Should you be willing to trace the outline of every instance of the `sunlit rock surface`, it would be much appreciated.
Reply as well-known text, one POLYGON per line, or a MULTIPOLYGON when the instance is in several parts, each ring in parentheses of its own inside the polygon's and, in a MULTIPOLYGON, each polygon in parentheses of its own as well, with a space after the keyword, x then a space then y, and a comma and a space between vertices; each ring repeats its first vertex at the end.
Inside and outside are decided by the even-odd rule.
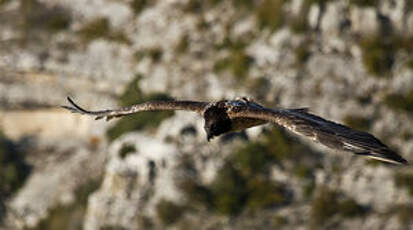
MULTIPOLYGON (((407 0, 355 1, 268 0, 258 1, 198 1, 194 0, 140 1, 97 0, 91 1, 5 0, 0 2, 0 129, 2 134, 24 152, 24 161, 31 166, 30 174, 19 189, 6 197, 0 189, 0 229, 272 229, 413 229, 413 173, 410 167, 395 167, 325 148, 302 138, 292 138, 287 134, 271 134, 271 125, 251 129, 241 134, 229 135, 207 142, 201 117, 194 113, 178 112, 155 125, 132 130, 111 141, 106 132, 117 125, 117 121, 98 121, 62 110, 59 106, 66 103, 66 97, 71 96, 82 106, 92 109, 104 109, 120 106, 126 89, 131 89, 130 99, 161 92, 177 99, 214 100, 239 96, 250 96, 271 107, 309 107, 312 113, 373 133, 412 163, 413 159, 413 5, 407 0), (266 149, 260 145, 272 146, 271 156, 261 156, 266 149), (136 85, 129 85, 133 79, 138 79, 136 85), (272 137, 273 144, 264 141, 272 137), (278 184, 286 189, 279 192, 278 184)), ((0 160, 3 169, 12 163, 0 160)), ((8 179, 13 178, 12 170, 6 171, 8 179)))

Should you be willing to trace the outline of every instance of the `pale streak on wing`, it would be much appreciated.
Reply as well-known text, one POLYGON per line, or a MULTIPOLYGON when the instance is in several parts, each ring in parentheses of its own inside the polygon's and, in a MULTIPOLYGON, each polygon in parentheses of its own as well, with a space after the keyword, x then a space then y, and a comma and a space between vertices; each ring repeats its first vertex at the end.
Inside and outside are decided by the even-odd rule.
POLYGON ((295 109, 281 109, 275 110, 263 108, 264 109, 259 109, 251 107, 244 107, 233 111, 229 111, 229 118, 238 118, 242 117, 260 119, 272 122, 284 127, 299 135, 305 136, 330 148, 340 150, 349 151, 387 162, 399 164, 407 164, 408 162, 399 155, 390 149, 379 140, 369 133, 352 129, 346 126, 330 121, 309 113, 305 110, 295 109))
POLYGON ((157 111, 180 110, 184 110, 196 112, 202 114, 205 107, 209 104, 208 102, 186 101, 176 101, 172 100, 168 101, 152 101, 121 108, 95 111, 90 111, 83 108, 78 105, 69 97, 67 99, 72 106, 60 106, 74 113, 84 114, 86 115, 95 116, 95 120, 96 119, 106 118, 106 120, 110 120, 111 118, 124 116, 140 112, 147 111, 157 111))

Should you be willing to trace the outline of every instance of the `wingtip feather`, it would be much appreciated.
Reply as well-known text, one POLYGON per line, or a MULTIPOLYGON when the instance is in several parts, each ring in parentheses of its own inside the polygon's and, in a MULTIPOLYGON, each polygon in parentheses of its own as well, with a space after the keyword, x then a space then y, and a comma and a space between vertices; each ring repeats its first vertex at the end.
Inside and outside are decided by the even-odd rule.
POLYGON ((409 162, 405 159, 396 153, 392 152, 389 152, 385 154, 376 153, 372 153, 368 154, 368 157, 374 159, 389 163, 401 165, 409 165, 409 162))

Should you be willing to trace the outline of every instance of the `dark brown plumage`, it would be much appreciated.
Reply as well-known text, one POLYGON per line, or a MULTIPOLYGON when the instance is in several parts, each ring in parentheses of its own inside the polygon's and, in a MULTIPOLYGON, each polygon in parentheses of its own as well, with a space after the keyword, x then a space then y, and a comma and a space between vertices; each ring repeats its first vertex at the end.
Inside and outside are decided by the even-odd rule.
POLYGON ((68 98, 68 100, 72 106, 61 106, 75 113, 85 114, 93 116, 97 119, 105 118, 109 120, 115 117, 119 117, 139 112, 148 111, 175 110, 186 110, 196 112, 203 116, 205 123, 204 127, 207 134, 208 141, 214 137, 226 133, 241 130, 269 122, 277 124, 286 128, 299 135, 307 137, 330 148, 354 153, 387 162, 399 164, 408 164, 408 162, 372 135, 366 132, 355 130, 343 125, 327 120, 315 115, 308 113, 307 109, 272 109, 266 108, 251 100, 246 98, 231 100, 224 100, 216 102, 178 101, 153 101, 113 110, 89 111, 82 108, 68 98))

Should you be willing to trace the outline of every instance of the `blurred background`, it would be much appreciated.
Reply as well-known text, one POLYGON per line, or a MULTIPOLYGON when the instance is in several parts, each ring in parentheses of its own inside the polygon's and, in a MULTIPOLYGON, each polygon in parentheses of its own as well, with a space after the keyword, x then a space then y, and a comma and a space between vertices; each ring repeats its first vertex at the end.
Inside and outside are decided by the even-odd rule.
POLYGON ((409 161, 413 163, 413 1, 405 0, 100 0, 0 0, 0 229, 301 229, 413 229, 413 171, 411 167, 397 167, 345 153, 330 150, 295 136, 277 127, 267 125, 228 135, 207 142, 202 120, 198 115, 185 112, 146 113, 107 122, 69 113, 59 108, 69 95, 87 109, 103 109, 128 105, 148 100, 173 98, 211 101, 239 96, 248 96, 269 107, 309 107, 311 112, 358 129, 371 132, 409 161))

